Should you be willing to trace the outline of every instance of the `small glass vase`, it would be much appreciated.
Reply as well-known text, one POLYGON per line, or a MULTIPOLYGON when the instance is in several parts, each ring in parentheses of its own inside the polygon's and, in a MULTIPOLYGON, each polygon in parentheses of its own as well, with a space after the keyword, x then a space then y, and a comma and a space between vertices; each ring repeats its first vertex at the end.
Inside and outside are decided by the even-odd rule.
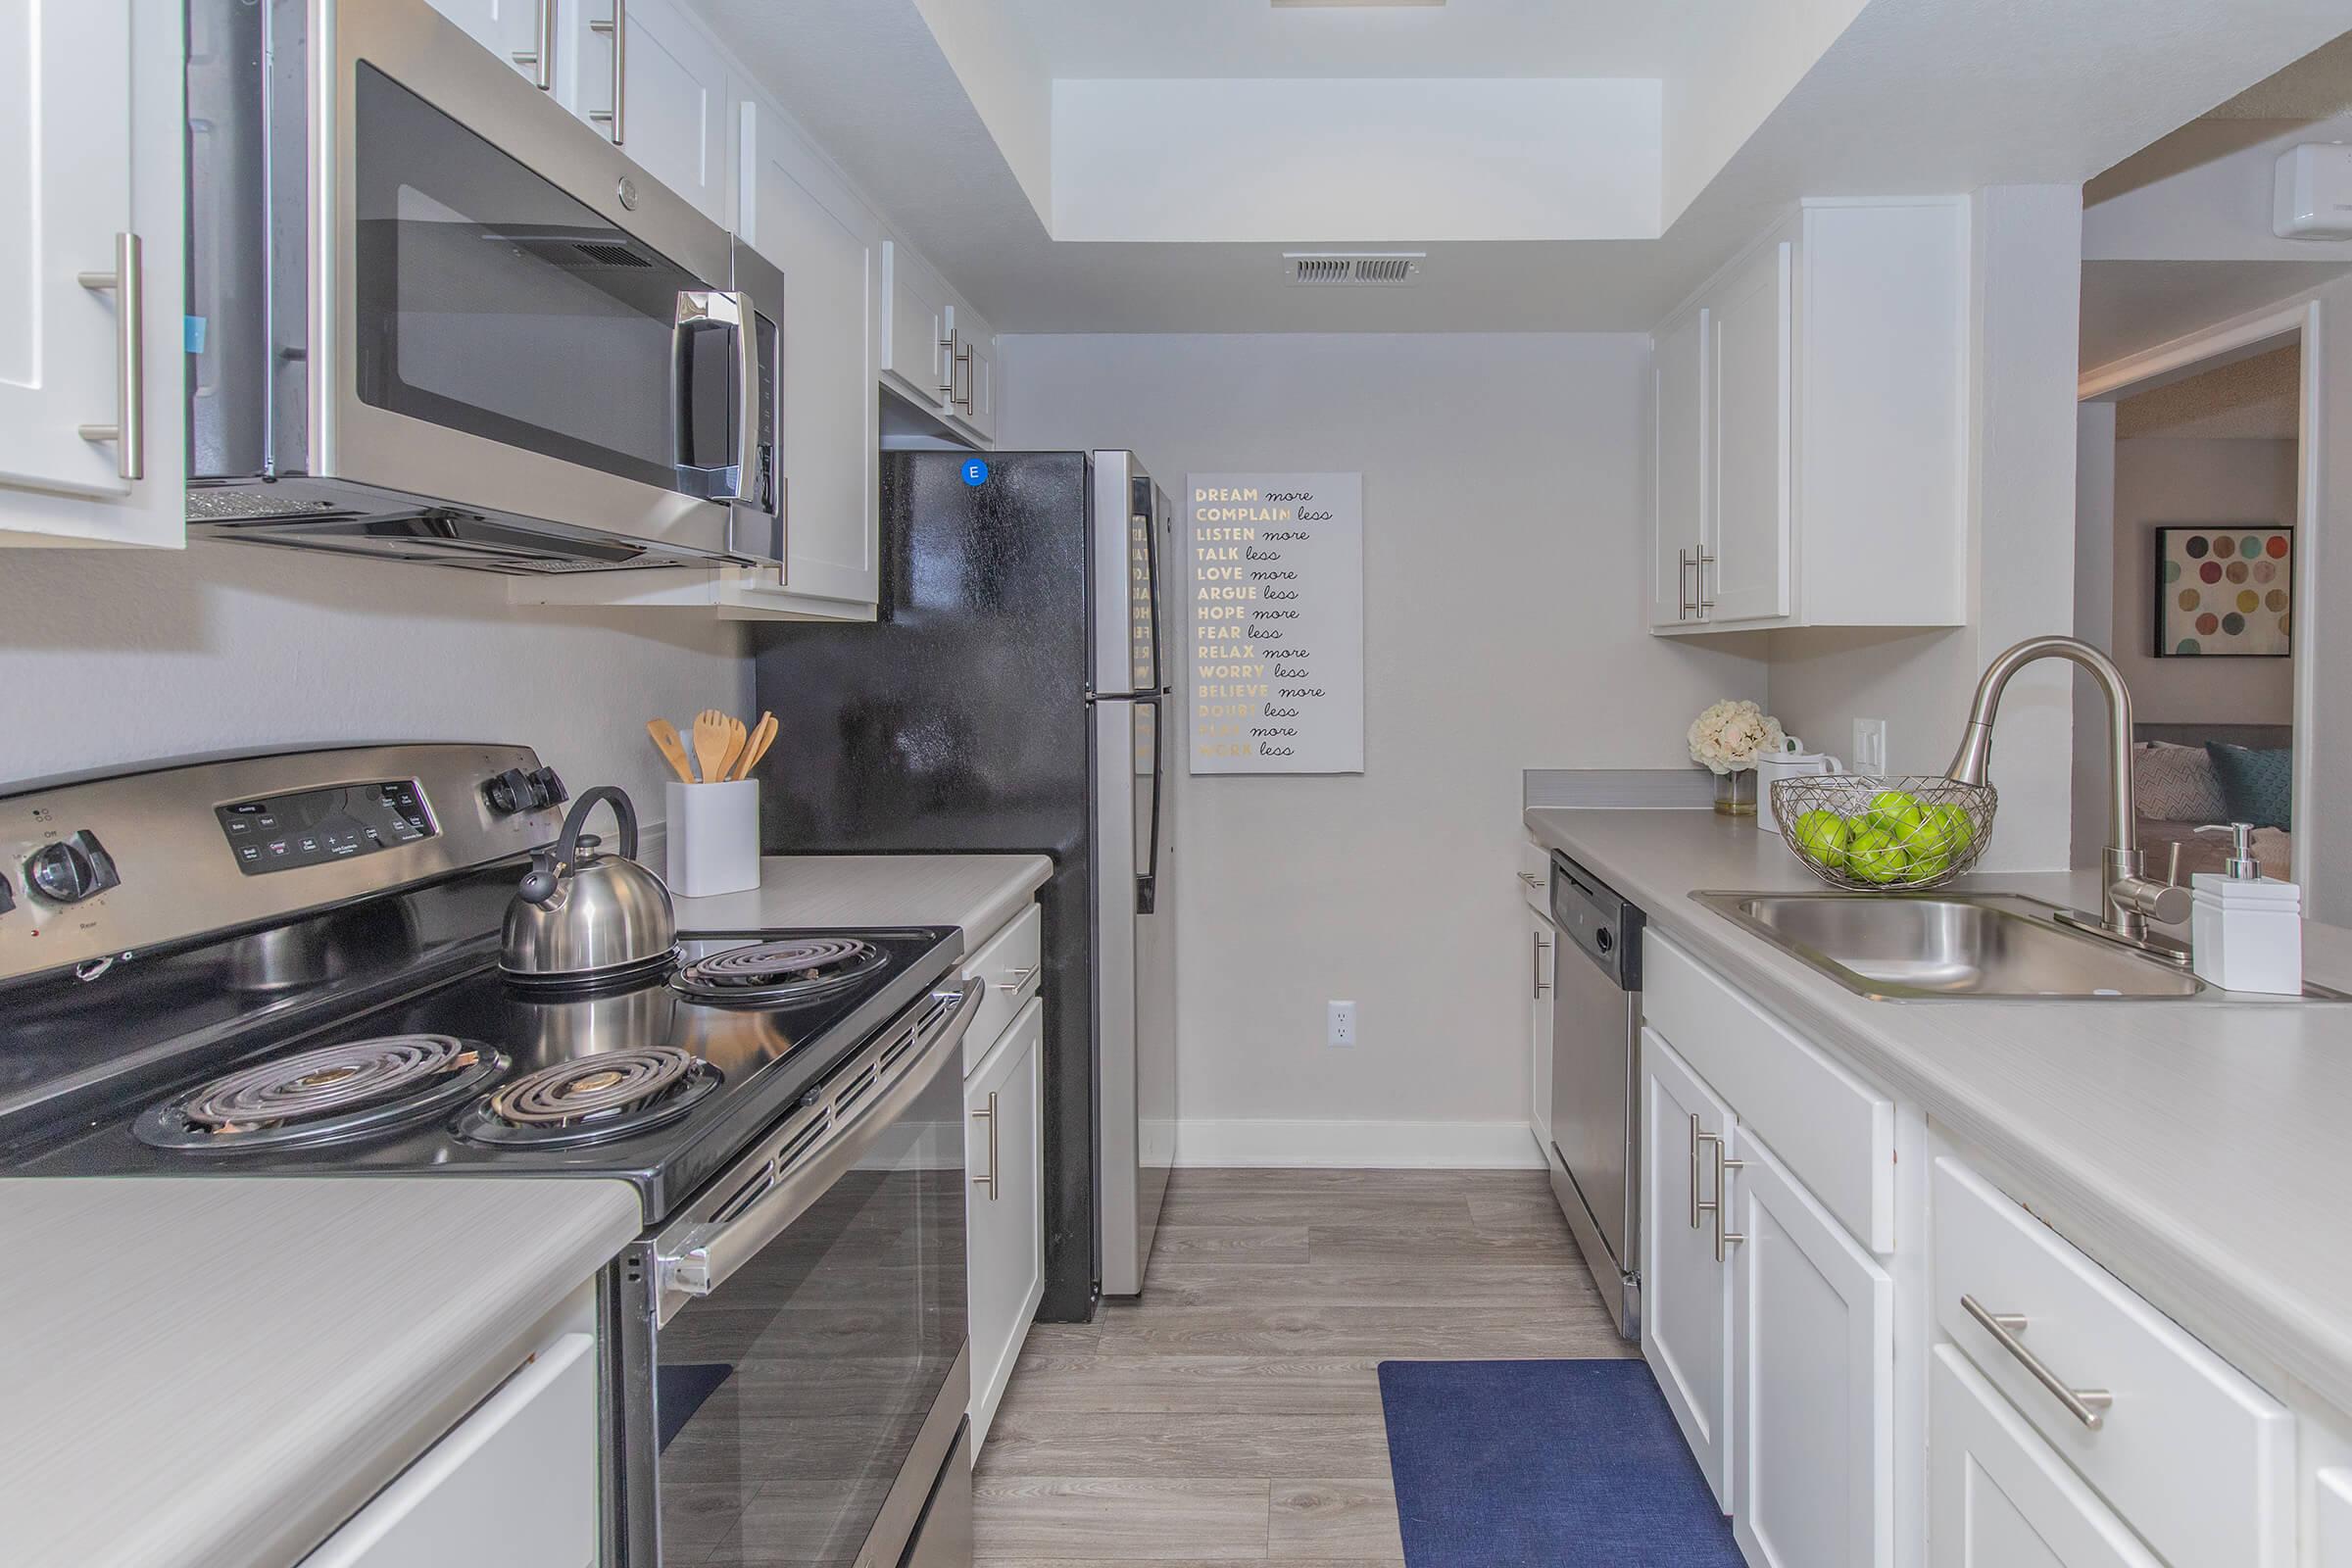
POLYGON ((1719 814, 1736 817, 1754 817, 1758 808, 1758 774, 1753 768, 1714 775, 1714 810, 1719 814))

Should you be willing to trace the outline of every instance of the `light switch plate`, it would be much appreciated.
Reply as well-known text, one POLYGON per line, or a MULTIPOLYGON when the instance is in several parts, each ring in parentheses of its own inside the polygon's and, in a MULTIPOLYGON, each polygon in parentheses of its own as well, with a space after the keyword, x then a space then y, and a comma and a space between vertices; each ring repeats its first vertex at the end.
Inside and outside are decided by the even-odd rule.
POLYGON ((1886 773, 1886 720, 1874 718, 1855 718, 1852 727, 1852 765, 1857 773, 1865 776, 1884 777, 1886 773))

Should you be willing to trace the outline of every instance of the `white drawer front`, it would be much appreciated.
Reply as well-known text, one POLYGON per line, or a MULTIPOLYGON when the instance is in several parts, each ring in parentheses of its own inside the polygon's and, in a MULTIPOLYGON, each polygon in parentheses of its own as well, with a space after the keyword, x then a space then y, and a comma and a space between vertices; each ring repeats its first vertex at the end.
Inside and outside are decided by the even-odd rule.
POLYGON ((1938 1324, 2030 1422, 2174 1568, 2284 1568, 2293 1556, 2294 1428, 2291 1413, 2015 1202, 1952 1157, 1936 1159, 1933 1194, 1935 1307, 1938 1324), (2113 1402, 2085 1401, 2100 1418, 2095 1429, 2034 1376, 2024 1357, 2032 1355, 2063 1388, 2104 1392, 2113 1402), (1964 1296, 1995 1317, 2023 1317, 2012 1348, 1965 1307, 1964 1296))
POLYGON ((1531 841, 1520 844, 1518 858, 1518 883, 1527 903, 1540 913, 1549 918, 1549 857, 1542 846, 1531 841))
POLYGON ((1937 1346, 1931 1368, 1931 1568, 2162 1568, 2091 1491, 1951 1346, 1937 1346))
POLYGON ((988 985, 986 995, 965 1036, 963 1046, 963 1072, 968 1078, 1028 999, 1038 994, 1041 979, 1042 908, 1034 903, 965 959, 961 972, 965 979, 980 979, 988 985))
POLYGON ((302 1562, 309 1568, 593 1568, 598 1555, 599 1441, 595 1341, 587 1332, 563 1335, 520 1370, 302 1562))
POLYGON ((1763 1011, 1653 930, 1642 938, 1644 1018, 1732 1107, 1741 1124, 1763 1138, 1814 1197, 1856 1238, 1879 1254, 1894 1250, 1894 1103, 1763 1011))

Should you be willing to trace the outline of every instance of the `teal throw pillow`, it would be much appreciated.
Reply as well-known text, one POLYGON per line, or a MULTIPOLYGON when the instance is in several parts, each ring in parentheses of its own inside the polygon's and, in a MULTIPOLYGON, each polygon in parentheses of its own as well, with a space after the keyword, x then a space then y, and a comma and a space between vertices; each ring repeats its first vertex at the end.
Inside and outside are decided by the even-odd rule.
POLYGON ((2213 761, 2231 819, 2283 830, 2291 826, 2292 749, 2254 749, 2210 742, 2205 746, 2213 761))

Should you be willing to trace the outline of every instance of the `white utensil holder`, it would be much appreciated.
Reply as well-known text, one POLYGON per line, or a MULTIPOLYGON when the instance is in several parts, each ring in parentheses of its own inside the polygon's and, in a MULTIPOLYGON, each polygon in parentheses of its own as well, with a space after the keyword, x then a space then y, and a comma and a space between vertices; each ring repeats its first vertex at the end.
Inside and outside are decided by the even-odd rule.
POLYGON ((759 781, 749 779, 715 783, 666 783, 666 881, 673 896, 696 897, 750 891, 760 885, 759 781))

